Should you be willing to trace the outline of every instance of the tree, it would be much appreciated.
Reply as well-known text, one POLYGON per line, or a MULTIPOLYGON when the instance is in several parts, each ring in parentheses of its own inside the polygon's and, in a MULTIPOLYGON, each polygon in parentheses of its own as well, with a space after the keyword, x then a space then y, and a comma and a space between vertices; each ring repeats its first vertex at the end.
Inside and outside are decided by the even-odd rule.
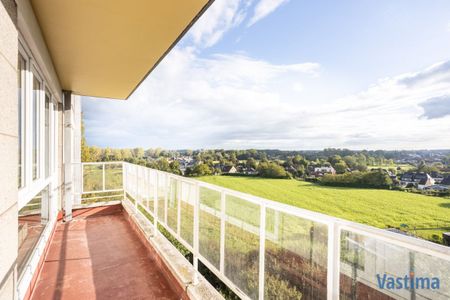
POLYGON ((342 161, 342 157, 339 155, 334 155, 328 158, 328 162, 331 163, 332 166, 334 166, 338 163, 342 161))
POLYGON ((89 155, 90 161, 95 162, 101 161, 102 159, 102 149, 98 147, 94 146, 90 147, 89 148, 89 155))
POLYGON ((424 161, 420 161, 416 169, 417 172, 421 172, 428 173, 437 172, 439 171, 437 167, 433 165, 427 165, 424 161))
POLYGON ((81 161, 84 162, 88 162, 92 161, 91 157, 90 156, 90 150, 85 137, 85 131, 83 115, 82 114, 81 123, 81 161))
POLYGON ((114 160, 118 161, 122 161, 123 159, 122 151, 119 149, 113 149, 113 152, 112 150, 113 154, 114 160))
POLYGON ((130 149, 121 149, 122 159, 126 161, 129 161, 132 157, 132 153, 130 149))
POLYGON ((194 167, 194 168, 191 173, 192 176, 205 176, 212 175, 212 171, 210 167, 207 164, 201 163, 194 167))
POLYGON ((256 169, 257 168, 257 164, 254 158, 251 157, 247 159, 246 163, 246 167, 248 168, 252 168, 256 169))
POLYGON ((289 178, 289 176, 285 169, 281 166, 273 162, 261 162, 258 167, 258 171, 261 177, 270 178, 289 178))
POLYGON ((144 155, 145 153, 143 148, 134 148, 132 152, 133 156, 133 157, 137 158, 141 158, 145 156, 144 155))
POLYGON ((105 161, 111 161, 113 157, 113 154, 111 148, 107 147, 103 150, 102 160, 105 161))
POLYGON ((336 173, 341 174, 345 173, 347 168, 347 166, 345 162, 346 161, 341 161, 337 162, 334 166, 334 167, 336 171, 336 173))
POLYGON ((296 172, 297 170, 297 175, 298 177, 302 177, 306 174, 306 170, 304 165, 299 165, 298 167, 297 165, 296 172))
POLYGON ((181 173, 179 161, 175 160, 169 163, 170 172, 176 174, 180 175, 181 173))

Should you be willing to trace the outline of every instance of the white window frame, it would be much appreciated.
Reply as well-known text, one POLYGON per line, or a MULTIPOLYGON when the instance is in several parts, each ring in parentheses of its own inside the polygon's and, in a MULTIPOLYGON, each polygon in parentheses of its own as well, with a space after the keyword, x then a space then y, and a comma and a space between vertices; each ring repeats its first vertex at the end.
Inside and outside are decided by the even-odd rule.
POLYGON ((52 125, 53 127, 53 118, 54 120, 53 111, 53 104, 54 106, 53 96, 50 90, 48 85, 45 84, 44 89, 44 108, 43 106, 44 114, 44 129, 43 133, 44 143, 44 155, 43 153, 44 159, 44 179, 50 178, 53 174, 52 162, 53 154, 53 130, 52 125), (47 95, 49 99, 48 118, 49 118, 48 123, 48 127, 49 125, 48 132, 45 124, 46 118, 45 111, 46 99, 47 95), (47 133, 48 135, 48 146, 45 139, 47 133), (46 163, 46 156, 48 152, 48 160, 46 163))
POLYGON ((19 70, 22 73, 20 74, 21 86, 20 96, 21 106, 20 117, 20 140, 18 141, 20 144, 21 150, 19 154, 21 163, 20 173, 21 179, 18 187, 20 191, 23 188, 27 185, 28 181, 26 168, 28 164, 27 153, 27 138, 29 133, 27 129, 28 123, 27 116, 27 112, 29 104, 27 101, 27 96, 29 88, 28 80, 28 76, 29 62, 28 56, 25 50, 19 42, 19 59, 23 58, 25 64, 23 69, 19 70))

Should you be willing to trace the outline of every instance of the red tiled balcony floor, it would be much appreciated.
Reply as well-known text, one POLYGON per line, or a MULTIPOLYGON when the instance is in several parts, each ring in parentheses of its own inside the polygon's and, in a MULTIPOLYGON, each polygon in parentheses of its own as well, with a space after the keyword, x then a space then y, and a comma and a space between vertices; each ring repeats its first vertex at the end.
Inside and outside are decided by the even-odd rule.
POLYGON ((57 226, 41 271, 31 298, 32 300, 50 299, 180 299, 173 290, 174 285, 167 281, 166 277, 150 257, 148 251, 131 227, 121 210, 120 206, 74 211, 74 220, 66 224, 60 223, 57 226))

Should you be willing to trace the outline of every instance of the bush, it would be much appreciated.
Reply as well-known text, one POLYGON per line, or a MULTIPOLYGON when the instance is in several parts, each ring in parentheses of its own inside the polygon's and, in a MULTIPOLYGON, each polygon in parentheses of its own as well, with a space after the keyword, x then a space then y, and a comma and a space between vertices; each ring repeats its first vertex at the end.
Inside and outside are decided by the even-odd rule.
POLYGON ((393 183, 392 180, 387 173, 380 170, 376 170, 368 172, 363 172, 347 173, 340 175, 334 175, 328 174, 323 177, 319 182, 324 185, 335 186, 356 187, 373 188, 377 188, 390 189, 393 183))
POLYGON ((201 163, 194 167, 192 171, 186 172, 186 175, 189 176, 205 176, 212 175, 213 171, 212 170, 207 164, 201 163))
POLYGON ((261 162, 258 167, 258 171, 260 176, 266 178, 289 178, 289 175, 283 167, 273 162, 261 162))

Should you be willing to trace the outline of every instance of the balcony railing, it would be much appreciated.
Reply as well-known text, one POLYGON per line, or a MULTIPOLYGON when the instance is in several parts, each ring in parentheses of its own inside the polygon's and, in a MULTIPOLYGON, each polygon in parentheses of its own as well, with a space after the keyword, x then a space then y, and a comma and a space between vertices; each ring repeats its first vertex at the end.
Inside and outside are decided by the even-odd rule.
POLYGON ((317 213, 231 190, 188 178, 128 163, 86 163, 82 165, 83 191, 83 200, 88 203, 99 200, 119 199, 132 202, 138 212, 145 213, 157 233, 159 224, 193 254, 193 264, 197 269, 199 260, 241 298, 262 299, 426 299, 450 299, 450 249, 430 242, 317 213), (391 277, 396 281, 391 286, 391 277))

